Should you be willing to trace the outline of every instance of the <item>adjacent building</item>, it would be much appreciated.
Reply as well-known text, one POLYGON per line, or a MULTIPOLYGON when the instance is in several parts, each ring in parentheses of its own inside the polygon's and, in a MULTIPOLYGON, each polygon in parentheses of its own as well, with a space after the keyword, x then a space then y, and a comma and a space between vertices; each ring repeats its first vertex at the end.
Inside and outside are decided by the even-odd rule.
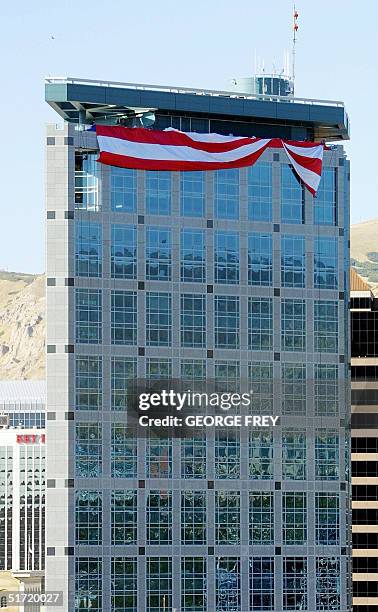
POLYGON ((1 590, 13 590, 31 591, 41 590, 43 584, 45 561, 45 414, 46 386, 44 381, 8 381, 0 381, 0 607, 6 608, 6 601, 1 598, 1 590))
POLYGON ((47 468, 46 589, 64 591, 65 610, 85 609, 111 611, 216 610, 350 610, 349 445, 349 163, 340 144, 325 151, 323 178, 316 200, 299 182, 281 149, 268 149, 255 166, 239 170, 185 173, 143 172, 98 165, 96 134, 84 128, 95 122, 150 125, 151 129, 177 128, 183 131, 334 141, 348 139, 348 119, 342 103, 249 94, 66 79, 46 79, 46 100, 63 120, 63 126, 48 125, 46 138, 47 308, 47 468), (126 425, 127 381, 134 377, 212 379, 235 385, 249 378, 261 411, 284 415, 274 433, 257 431, 240 438, 215 434, 180 440, 133 439, 126 425))
POLYGON ((352 366, 352 479, 353 549, 353 611, 358 612, 373 612, 378 605, 378 424, 378 301, 365 281, 352 269, 351 274, 351 344, 352 366))

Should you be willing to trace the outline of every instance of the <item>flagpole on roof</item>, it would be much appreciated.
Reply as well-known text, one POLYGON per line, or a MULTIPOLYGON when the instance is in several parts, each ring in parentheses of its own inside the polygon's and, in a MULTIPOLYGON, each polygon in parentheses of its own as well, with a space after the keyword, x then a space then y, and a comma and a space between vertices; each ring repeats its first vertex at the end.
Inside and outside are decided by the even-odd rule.
POLYGON ((293 32, 292 59, 292 72, 293 88, 293 92, 294 94, 295 84, 295 70, 296 48, 296 36, 298 29, 298 18, 299 16, 294 3, 293 8, 293 32))

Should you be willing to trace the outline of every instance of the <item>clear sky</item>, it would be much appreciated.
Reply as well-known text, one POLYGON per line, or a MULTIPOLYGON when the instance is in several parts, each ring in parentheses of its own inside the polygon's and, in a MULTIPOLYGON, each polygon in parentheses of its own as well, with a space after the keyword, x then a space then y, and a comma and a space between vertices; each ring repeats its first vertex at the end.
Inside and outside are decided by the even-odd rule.
MULTIPOLYGON (((265 62, 266 71, 274 64, 280 68, 285 49, 291 49, 292 2, 288 0, 163 0, 158 1, 93 0, 89 2, 46 0, 1 2, 0 11, 1 34, 0 40, 1 74, 0 220, 0 269, 30 272, 44 272, 44 123, 60 120, 44 101, 44 77, 48 75, 225 89, 232 77, 253 73, 255 51, 265 62)), ((378 216, 376 209, 378 175, 374 127, 377 119, 378 81, 377 38, 378 4, 375 0, 296 0, 297 9, 300 14, 297 49, 296 96, 344 101, 351 120, 352 140, 345 145, 352 164, 352 223, 378 216)))

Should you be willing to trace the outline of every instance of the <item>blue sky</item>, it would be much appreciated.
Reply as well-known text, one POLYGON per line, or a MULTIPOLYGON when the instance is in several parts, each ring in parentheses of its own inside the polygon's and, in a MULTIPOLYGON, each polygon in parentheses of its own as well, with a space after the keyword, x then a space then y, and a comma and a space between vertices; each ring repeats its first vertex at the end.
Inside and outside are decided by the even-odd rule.
MULTIPOLYGON (((225 89, 231 77, 253 73, 255 51, 265 62, 266 69, 281 65, 284 50, 291 47, 291 24, 292 2, 288 0, 162 0, 158 3, 147 0, 143 3, 127 0, 92 0, 88 3, 67 0, 63 3, 49 0, 21 1, 1 4, 0 13, 2 33, 0 38, 2 94, 0 100, 2 127, 0 198, 0 269, 33 272, 44 272, 44 124, 59 119, 44 101, 43 77, 50 75, 225 89)), ((296 96, 344 100, 351 120, 352 140, 345 146, 352 165, 352 223, 376 217, 377 175, 373 127, 378 94, 376 41, 377 35, 378 4, 372 0, 316 0, 298 0, 299 22, 296 75, 296 96)))

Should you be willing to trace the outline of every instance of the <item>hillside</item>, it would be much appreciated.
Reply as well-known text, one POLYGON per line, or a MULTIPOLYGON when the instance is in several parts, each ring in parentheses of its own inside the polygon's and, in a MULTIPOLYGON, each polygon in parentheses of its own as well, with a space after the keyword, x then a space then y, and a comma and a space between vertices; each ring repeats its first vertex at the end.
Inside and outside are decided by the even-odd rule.
POLYGON ((356 270, 371 286, 375 294, 378 294, 378 219, 374 219, 351 226, 351 263, 356 270))
POLYGON ((45 375, 45 277, 23 274, 11 273, 0 271, 0 379, 43 379, 45 375))

